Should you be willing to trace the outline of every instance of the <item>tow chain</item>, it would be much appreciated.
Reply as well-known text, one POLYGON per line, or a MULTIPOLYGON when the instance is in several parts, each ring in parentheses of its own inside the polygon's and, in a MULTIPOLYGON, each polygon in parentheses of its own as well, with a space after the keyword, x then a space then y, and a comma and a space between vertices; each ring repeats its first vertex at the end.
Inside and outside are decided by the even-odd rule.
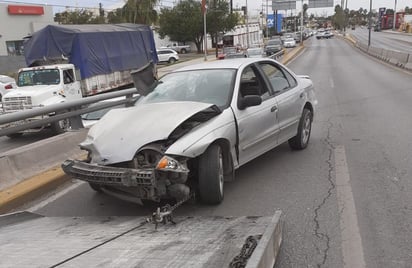
POLYGON ((191 199, 194 195, 195 194, 190 193, 188 196, 182 199, 177 202, 172 207, 170 204, 166 204, 166 205, 162 207, 158 207, 155 212, 152 213, 152 215, 146 218, 146 222, 152 223, 155 224, 155 230, 157 230, 158 224, 161 223, 166 224, 169 222, 173 224, 177 224, 174 222, 172 213, 175 210, 179 207, 184 203, 191 199))
POLYGON ((253 236, 248 236, 242 248, 240 253, 236 256, 234 258, 230 264, 229 265, 230 268, 242 268, 246 267, 247 262, 250 257, 252 254, 258 243, 258 241, 263 236, 261 235, 257 235, 253 236))

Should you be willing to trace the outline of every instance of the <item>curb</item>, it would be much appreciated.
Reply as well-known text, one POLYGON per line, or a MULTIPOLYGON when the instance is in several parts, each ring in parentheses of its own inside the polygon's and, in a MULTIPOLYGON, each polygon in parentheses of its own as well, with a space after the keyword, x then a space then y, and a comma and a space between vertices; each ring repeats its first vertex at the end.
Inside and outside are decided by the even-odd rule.
POLYGON ((70 180, 65 174, 59 166, 57 166, 45 172, 32 177, 19 183, 15 185, 0 191, 0 213, 5 213, 18 206, 22 205, 28 201, 34 199, 38 197, 45 192, 52 190, 66 182, 70 180))
MULTIPOLYGON (((39 174, 31 177, 5 189, 0 191, 0 214, 10 212, 12 209, 22 205, 34 199, 39 197, 46 192, 54 189, 71 180, 63 171, 59 165, 39 174)), ((284 55, 283 59, 280 61, 285 65, 298 56, 300 52, 304 50, 305 46, 300 45, 284 55)))

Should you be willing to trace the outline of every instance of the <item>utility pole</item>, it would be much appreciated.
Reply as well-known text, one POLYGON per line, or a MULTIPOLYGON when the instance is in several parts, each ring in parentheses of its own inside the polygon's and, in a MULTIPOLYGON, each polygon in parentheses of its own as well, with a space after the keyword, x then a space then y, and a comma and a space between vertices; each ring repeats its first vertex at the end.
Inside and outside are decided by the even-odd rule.
POLYGON ((249 39, 249 30, 248 15, 248 5, 247 0, 246 1, 246 13, 245 11, 246 15, 245 13, 246 17, 246 23, 247 39, 247 48, 251 47, 250 46, 249 39))
POLYGON ((300 38, 300 42, 301 44, 299 45, 303 46, 303 24, 304 14, 303 16, 304 11, 303 7, 304 3, 303 5, 303 0, 302 0, 302 4, 301 19, 301 25, 300 38))
POLYGON ((397 4, 397 0, 395 0, 394 14, 393 25, 393 31, 397 30, 396 29, 396 12, 397 4))

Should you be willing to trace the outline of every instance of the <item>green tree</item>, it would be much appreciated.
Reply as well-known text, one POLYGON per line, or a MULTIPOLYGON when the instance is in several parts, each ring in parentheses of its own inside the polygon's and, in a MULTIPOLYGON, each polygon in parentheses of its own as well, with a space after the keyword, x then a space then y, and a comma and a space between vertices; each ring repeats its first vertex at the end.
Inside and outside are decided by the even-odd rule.
POLYGON ((214 46, 216 50, 216 57, 218 52, 217 44, 220 40, 218 38, 222 33, 230 31, 237 25, 240 20, 238 13, 230 13, 230 8, 229 3, 225 0, 213 0, 209 2, 209 7, 207 13, 207 31, 212 38, 212 46, 214 46))
POLYGON ((73 11, 65 11, 61 13, 56 13, 54 19, 54 21, 59 23, 60 24, 85 24, 98 23, 99 19, 95 17, 95 15, 90 11, 83 9, 77 9, 73 11))
POLYGON ((171 9, 166 8, 162 8, 159 17, 159 35, 163 39, 167 34, 172 40, 185 43, 191 41, 195 43, 198 52, 201 53, 201 45, 203 41, 203 18, 201 10, 201 2, 194 0, 186 0, 184 1, 180 1, 176 6, 171 9))
POLYGON ((151 25, 151 24, 156 22, 158 18, 158 14, 154 8, 158 1, 159 0, 128 0, 123 8, 123 14, 126 18, 126 22, 134 23, 151 25))
POLYGON ((335 8, 335 13, 332 17, 332 21, 333 25, 336 29, 343 29, 343 28, 345 24, 345 15, 344 11, 340 5, 336 5, 335 8))

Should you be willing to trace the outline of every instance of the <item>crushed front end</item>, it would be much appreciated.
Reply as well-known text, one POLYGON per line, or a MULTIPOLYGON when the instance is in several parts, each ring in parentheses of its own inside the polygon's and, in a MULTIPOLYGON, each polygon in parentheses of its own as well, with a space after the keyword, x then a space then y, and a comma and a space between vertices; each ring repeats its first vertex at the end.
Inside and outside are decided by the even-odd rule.
POLYGON ((156 143, 144 147, 137 153, 131 161, 109 165, 103 165, 90 163, 90 156, 86 161, 74 160, 67 160, 63 162, 62 167, 65 173, 76 179, 82 180, 107 191, 126 196, 147 200, 160 201, 161 199, 174 198, 178 200, 185 198, 190 194, 190 188, 186 183, 188 178, 189 172, 187 165, 187 159, 179 157, 172 157, 163 154, 164 150, 164 145, 160 143, 156 143))

